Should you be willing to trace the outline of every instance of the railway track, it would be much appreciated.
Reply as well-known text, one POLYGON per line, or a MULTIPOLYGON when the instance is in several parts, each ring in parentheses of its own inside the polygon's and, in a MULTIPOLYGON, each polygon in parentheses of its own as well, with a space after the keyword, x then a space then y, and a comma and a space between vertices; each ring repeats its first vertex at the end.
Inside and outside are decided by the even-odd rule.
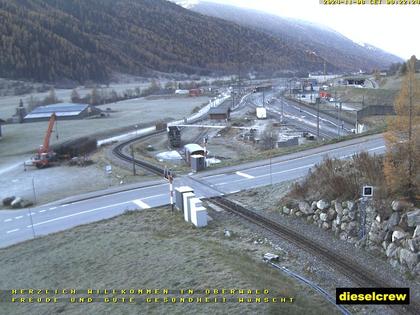
MULTIPOLYGON (((326 263, 362 287, 377 287, 382 288, 391 286, 372 272, 366 269, 362 266, 335 252, 332 252, 325 247, 276 222, 275 222, 240 205, 223 197, 214 197, 209 200, 218 206, 235 214, 269 231, 294 244, 300 248, 313 254, 321 258, 326 263)), ((395 305, 389 306, 394 311, 400 314, 418 314, 420 307, 418 303, 412 301, 409 305, 403 306, 395 305)))
MULTIPOLYGON (((159 130, 147 135, 142 136, 131 139, 120 144, 113 148, 112 153, 120 159, 133 164, 133 159, 131 156, 124 154, 124 148, 142 139, 148 138, 148 137, 157 135, 166 131, 164 130, 159 130)), ((134 159, 134 163, 138 166, 156 175, 160 176, 164 176, 164 168, 153 164, 149 162, 137 159, 134 159)))

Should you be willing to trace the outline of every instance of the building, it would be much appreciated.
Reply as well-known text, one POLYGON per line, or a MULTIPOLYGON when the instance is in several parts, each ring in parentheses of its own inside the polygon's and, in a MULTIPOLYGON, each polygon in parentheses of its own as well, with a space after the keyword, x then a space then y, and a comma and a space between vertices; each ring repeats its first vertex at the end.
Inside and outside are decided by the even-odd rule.
POLYGON ((49 105, 44 106, 40 106, 34 109, 34 110, 24 117, 24 122, 28 122, 45 121, 49 120, 54 112, 59 120, 82 119, 92 115, 96 115, 101 113, 101 111, 95 107, 87 104, 61 103, 49 105))
POLYGON ((200 89, 190 89, 189 92, 189 96, 191 97, 195 96, 197 97, 201 95, 202 94, 202 90, 200 89))
POLYGON ((328 92, 323 90, 320 90, 319 93, 319 97, 321 98, 325 98, 323 99, 328 98, 330 98, 331 97, 331 93, 328 92))
POLYGON ((180 147, 181 145, 181 130, 179 127, 175 126, 169 126, 167 129, 167 133, 169 142, 171 147, 180 147))
POLYGON ((230 118, 230 114, 231 110, 228 104, 224 105, 222 104, 221 106, 215 107, 210 108, 209 113, 209 119, 214 120, 229 120, 230 118))
POLYGON ((191 156, 194 155, 200 155, 204 156, 205 155, 204 148, 197 144, 193 143, 192 143, 184 146, 185 151, 185 155, 186 159, 189 164, 191 163, 191 156))

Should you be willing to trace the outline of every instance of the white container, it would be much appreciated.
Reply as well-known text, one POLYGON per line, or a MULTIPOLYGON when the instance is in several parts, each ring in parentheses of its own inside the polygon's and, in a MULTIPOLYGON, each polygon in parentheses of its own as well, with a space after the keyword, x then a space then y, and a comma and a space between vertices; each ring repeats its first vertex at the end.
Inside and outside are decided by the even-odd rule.
POLYGON ((191 199, 195 198, 195 194, 191 192, 186 192, 188 193, 183 193, 183 202, 184 220, 187 222, 191 222, 191 207, 192 209, 191 199))

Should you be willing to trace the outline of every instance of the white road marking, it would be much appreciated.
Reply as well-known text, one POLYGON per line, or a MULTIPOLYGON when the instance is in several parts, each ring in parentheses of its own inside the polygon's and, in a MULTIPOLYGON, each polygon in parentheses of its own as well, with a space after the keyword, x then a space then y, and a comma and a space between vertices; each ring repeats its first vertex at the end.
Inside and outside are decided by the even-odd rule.
MULTIPOLYGON (((32 225, 35 226, 43 225, 45 224, 61 220, 76 216, 83 214, 101 210, 117 206, 131 203, 131 201, 127 201, 129 202, 125 202, 114 204, 107 206, 96 208, 90 210, 86 210, 81 212, 75 213, 68 215, 60 217, 59 217, 45 221, 34 224, 32 225)), ((28 224, 27 228, 31 228, 33 226, 29 225, 28 224)))
POLYGON ((39 213, 42 213, 48 211, 46 210, 40 210, 39 213))
MULTIPOLYGON (((119 192, 107 194, 91 198, 97 200, 103 198, 107 198, 118 195, 130 193, 136 191, 146 190, 151 189, 156 189, 159 187, 165 187, 168 185, 166 184, 155 184, 155 185, 137 188, 119 192)), ((86 202, 86 200, 78 200, 80 201, 76 201, 65 204, 60 206, 61 207, 65 207, 71 205, 73 205, 86 202)))
POLYGON ((254 176, 238 171, 237 170, 236 174, 243 177, 250 179, 255 178, 254 176))
POLYGON ((30 212, 32 213, 28 213, 27 216, 31 216, 32 214, 32 216, 36 214, 36 212, 30 212))
POLYGON ((5 219, 4 222, 11 222, 13 220, 11 219, 5 219))
POLYGON ((207 176, 205 177, 206 179, 213 178, 227 175, 225 174, 219 174, 215 175, 207 176))
POLYGON ((52 207, 50 208, 48 209, 50 210, 54 210, 58 207, 52 207))
POLYGON ((234 194, 232 193, 237 193, 241 190, 237 190, 229 192, 231 193, 234 194))
POLYGON ((17 216, 19 217, 15 217, 15 219, 20 219, 24 217, 22 216, 17 216))
POLYGON ((139 206, 142 209, 147 209, 151 207, 142 201, 143 200, 138 199, 137 200, 133 200, 132 202, 139 206))
POLYGON ((373 151, 378 150, 386 147, 384 146, 380 146, 378 147, 373 148, 367 150, 369 151, 373 151))
POLYGON ((155 195, 147 197, 142 198, 142 200, 150 199, 163 196, 166 196, 170 193, 166 194, 163 194, 155 195))
POLYGON ((19 231, 19 229, 15 229, 13 230, 7 231, 6 233, 8 234, 13 233, 19 231))

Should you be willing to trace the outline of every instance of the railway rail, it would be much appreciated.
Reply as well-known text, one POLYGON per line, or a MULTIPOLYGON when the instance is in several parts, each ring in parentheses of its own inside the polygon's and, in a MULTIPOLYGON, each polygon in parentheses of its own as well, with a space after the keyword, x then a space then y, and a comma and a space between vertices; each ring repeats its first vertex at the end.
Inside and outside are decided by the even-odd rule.
MULTIPOLYGON (((335 252, 331 252, 330 250, 323 246, 276 222, 252 211, 234 202, 223 197, 214 197, 209 200, 218 206, 235 214, 269 231, 294 244, 300 248, 313 254, 321 258, 329 265, 346 276, 357 284, 363 287, 392 287, 387 282, 380 278, 372 272, 355 262, 351 261, 345 257, 335 252)), ((404 306, 396 305, 388 306, 396 312, 400 314, 418 314, 420 307, 418 303, 412 301, 409 305, 404 306)))
MULTIPOLYGON (((130 156, 124 153, 124 148, 142 139, 159 134, 165 132, 165 130, 158 130, 160 131, 155 131, 150 134, 141 136, 131 139, 120 144, 113 148, 112 153, 120 159, 133 164, 133 158, 130 156)), ((138 166, 156 175, 160 176, 164 176, 165 169, 161 167, 149 162, 137 159, 134 159, 134 163, 138 166)))

